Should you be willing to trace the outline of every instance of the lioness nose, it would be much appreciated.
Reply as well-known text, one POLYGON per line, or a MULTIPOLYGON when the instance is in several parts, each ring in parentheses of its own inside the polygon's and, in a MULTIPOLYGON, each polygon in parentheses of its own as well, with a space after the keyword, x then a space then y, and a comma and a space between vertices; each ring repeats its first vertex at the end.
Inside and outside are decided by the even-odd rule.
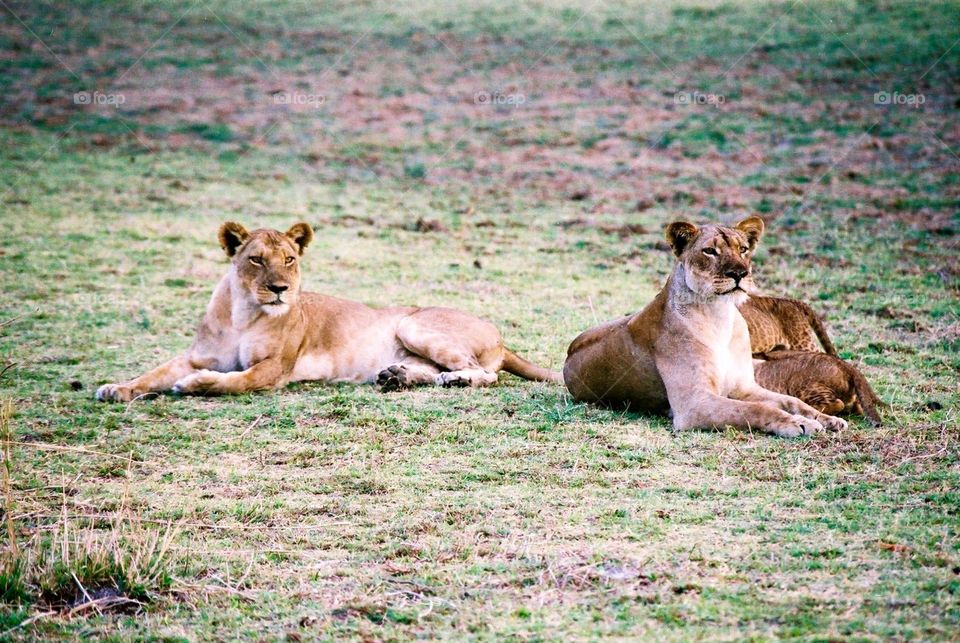
POLYGON ((748 271, 742 267, 739 267, 728 270, 724 273, 726 277, 734 279, 736 281, 740 281, 746 276, 748 271))
POLYGON ((267 286, 270 291, 276 294, 280 294, 287 290, 289 286, 283 285, 272 284, 267 286))

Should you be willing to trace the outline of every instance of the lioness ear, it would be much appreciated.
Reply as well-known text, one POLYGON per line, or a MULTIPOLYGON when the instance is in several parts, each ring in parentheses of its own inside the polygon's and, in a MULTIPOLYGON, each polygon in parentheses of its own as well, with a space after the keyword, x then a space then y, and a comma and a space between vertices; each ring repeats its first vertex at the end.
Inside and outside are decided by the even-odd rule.
POLYGON ((313 238, 313 232, 310 225, 304 222, 295 223, 285 234, 290 238, 298 248, 299 254, 302 255, 305 248, 309 245, 313 238))
POLYGON ((224 250, 228 257, 233 257, 249 236, 248 232, 241 224, 234 222, 225 222, 219 229, 218 237, 221 246, 224 250))
POLYGON ((755 249, 763 234, 764 230, 764 222, 759 216, 752 216, 738 222, 735 227, 747 236, 749 246, 751 251, 755 249))
POLYGON ((696 237, 700 230, 693 224, 683 221, 670 223, 666 229, 666 238, 677 257, 680 257, 684 250, 696 237))

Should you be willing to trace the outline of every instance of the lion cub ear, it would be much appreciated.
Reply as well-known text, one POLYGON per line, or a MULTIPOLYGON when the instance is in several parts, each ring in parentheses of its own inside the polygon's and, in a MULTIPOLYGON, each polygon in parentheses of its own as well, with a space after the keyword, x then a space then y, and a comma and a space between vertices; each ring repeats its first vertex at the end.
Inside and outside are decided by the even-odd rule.
POLYGON ((700 230, 694 224, 684 221, 678 221, 668 225, 665 232, 667 241, 673 250, 676 256, 680 257, 686 247, 695 239, 700 230))
POLYGON ((290 238, 298 248, 299 255, 302 255, 305 249, 313 239, 313 232, 310 225, 304 222, 295 223, 285 234, 290 238))
POLYGON ((229 221, 222 224, 219 230, 218 236, 221 247, 223 248, 228 257, 233 257, 241 246, 245 243, 249 236, 248 231, 239 223, 229 221))
POLYGON ((758 216, 752 216, 738 222, 735 227, 746 235, 748 242, 751 251, 756 248, 764 232, 764 221, 758 216))

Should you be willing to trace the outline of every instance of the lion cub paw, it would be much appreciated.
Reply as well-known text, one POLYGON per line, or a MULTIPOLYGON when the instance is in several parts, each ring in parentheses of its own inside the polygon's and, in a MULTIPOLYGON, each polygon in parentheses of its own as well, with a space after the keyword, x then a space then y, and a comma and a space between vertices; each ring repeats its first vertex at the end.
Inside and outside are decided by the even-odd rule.
POLYGON ((390 366, 379 373, 377 377, 376 384, 380 386, 382 392, 387 392, 399 390, 411 387, 408 376, 407 369, 403 364, 396 364, 390 366))
POLYGON ((186 376, 177 381, 172 388, 173 393, 180 395, 203 393, 217 382, 220 374, 214 371, 204 369, 186 376))
POLYGON ((446 388, 457 387, 469 387, 472 383, 470 379, 454 372, 440 372, 435 378, 435 383, 439 386, 446 388))
POLYGON ((780 437, 791 438, 802 436, 813 436, 824 428, 822 424, 815 420, 798 415, 793 415, 782 423, 771 427, 771 431, 776 435, 780 437))
POLYGON ((115 402, 129 402, 136 396, 133 389, 127 386, 120 384, 105 384, 98 388, 95 396, 98 401, 115 402))
POLYGON ((819 419, 819 420, 827 431, 835 432, 847 430, 849 424, 843 419, 833 416, 825 415, 819 419))

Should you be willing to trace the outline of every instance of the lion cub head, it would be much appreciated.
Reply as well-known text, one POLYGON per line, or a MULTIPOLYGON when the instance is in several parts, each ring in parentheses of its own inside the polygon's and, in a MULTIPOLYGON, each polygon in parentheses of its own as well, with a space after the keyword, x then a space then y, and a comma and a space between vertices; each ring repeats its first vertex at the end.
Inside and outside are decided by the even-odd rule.
POLYGON ((764 223, 759 217, 753 216, 739 222, 732 227, 710 224, 700 227, 685 221, 671 223, 666 230, 666 237, 676 256, 682 264, 684 281, 687 288, 699 296, 710 299, 717 297, 730 296, 738 303, 754 290, 752 278, 751 257, 764 231, 764 223))
POLYGON ((249 232, 240 224, 226 221, 219 230, 219 241, 227 256, 232 258, 235 283, 246 296, 248 303, 268 314, 278 316, 287 312, 292 304, 296 304, 300 291, 300 275, 299 260, 304 250, 313 238, 312 228, 306 223, 296 223, 285 233, 268 229, 259 229, 249 232))

